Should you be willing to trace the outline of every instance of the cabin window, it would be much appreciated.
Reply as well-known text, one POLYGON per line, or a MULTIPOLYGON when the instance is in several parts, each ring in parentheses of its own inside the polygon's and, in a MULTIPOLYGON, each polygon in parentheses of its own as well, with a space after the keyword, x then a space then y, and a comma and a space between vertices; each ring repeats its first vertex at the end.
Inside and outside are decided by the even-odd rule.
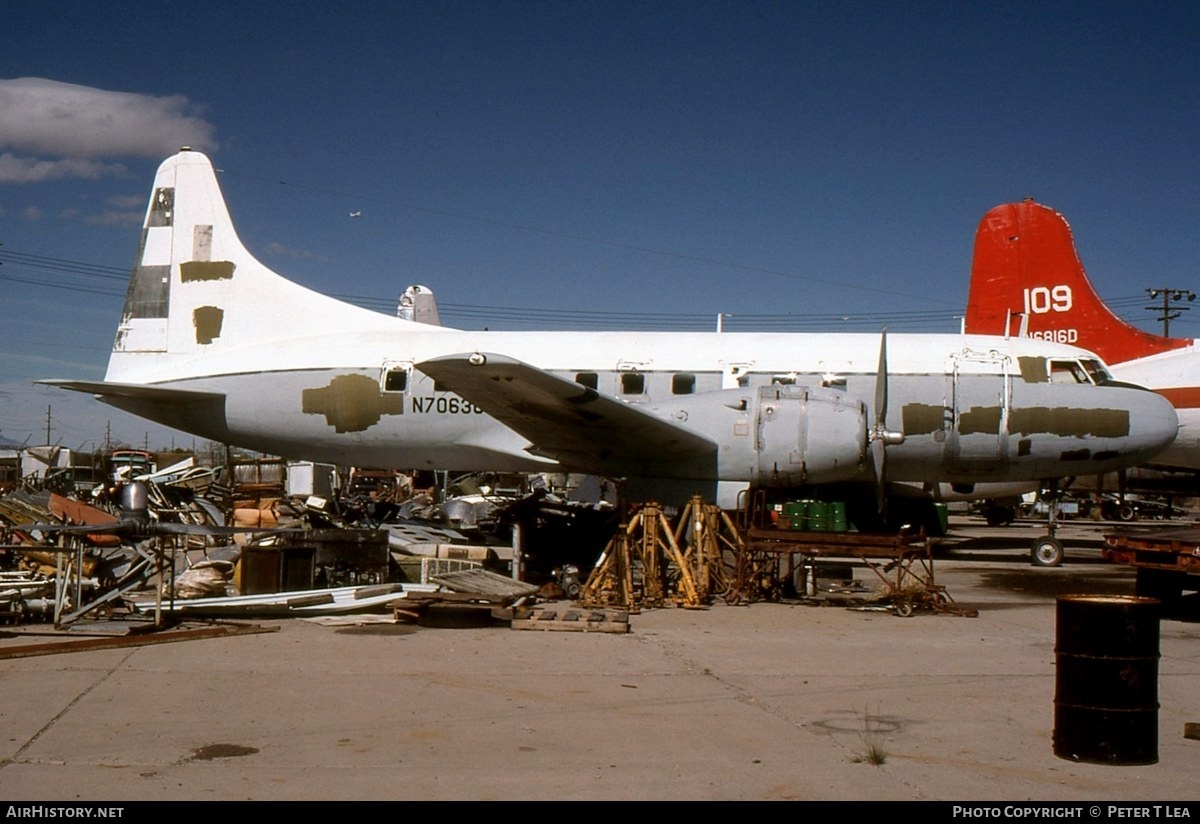
POLYGON ((626 372, 621 374, 621 390, 623 394, 632 395, 640 395, 645 393, 645 375, 641 373, 631 372, 626 372))
POLYGON ((383 390, 389 392, 402 392, 406 390, 408 374, 406 369, 390 369, 385 372, 383 384, 383 390))
POLYGON ((696 380, 695 375, 690 373, 679 373, 672 376, 672 393, 676 395, 681 395, 692 394, 695 392, 696 380))
POLYGON ((599 383, 598 378, 598 374, 594 372, 582 372, 575 375, 576 382, 584 386, 594 390, 598 389, 599 383))

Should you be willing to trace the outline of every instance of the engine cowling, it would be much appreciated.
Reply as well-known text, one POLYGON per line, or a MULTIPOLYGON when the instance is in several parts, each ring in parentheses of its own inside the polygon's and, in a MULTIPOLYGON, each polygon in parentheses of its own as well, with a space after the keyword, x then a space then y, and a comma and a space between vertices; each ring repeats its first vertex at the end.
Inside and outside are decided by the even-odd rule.
POLYGON ((865 403, 841 391, 822 387, 783 384, 711 392, 675 399, 674 404, 655 407, 651 409, 711 438, 717 445, 718 478, 774 487, 832 483, 860 478, 867 467, 868 419, 865 403))
POLYGON ((755 441, 757 457, 757 484, 763 486, 790 486, 831 483, 850 480, 863 471, 867 454, 868 418, 865 404, 841 391, 825 388, 794 385, 774 385, 759 388, 754 400, 755 441))

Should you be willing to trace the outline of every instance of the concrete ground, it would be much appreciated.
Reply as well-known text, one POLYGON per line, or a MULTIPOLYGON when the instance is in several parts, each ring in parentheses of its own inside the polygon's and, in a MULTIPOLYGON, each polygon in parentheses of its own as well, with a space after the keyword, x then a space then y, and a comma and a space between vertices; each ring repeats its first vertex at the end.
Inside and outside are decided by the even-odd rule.
MULTIPOLYGON (((1133 594, 1132 571, 1100 561, 1094 527, 1066 527, 1067 561, 1060 569, 1032 568, 1025 549, 1038 528, 1018 525, 999 531, 959 522, 935 566, 937 583, 977 618, 921 612, 906 620, 884 612, 790 603, 652 610, 631 616, 630 634, 516 631, 505 628, 440 629, 374 624, 333 628, 299 620, 253 622, 278 631, 224 638, 0 660, 0 797, 11 801, 487 799, 660 799, 1042 801, 1195 801, 1200 795, 1200 741, 1184 738, 1185 723, 1200 721, 1200 622, 1162 620, 1158 667, 1157 764, 1083 764, 1054 755, 1057 594, 1133 594)), ((21 626, 0 633, 0 650, 47 638, 21 626)), ((874 585, 870 570, 859 569, 858 580, 874 585)))

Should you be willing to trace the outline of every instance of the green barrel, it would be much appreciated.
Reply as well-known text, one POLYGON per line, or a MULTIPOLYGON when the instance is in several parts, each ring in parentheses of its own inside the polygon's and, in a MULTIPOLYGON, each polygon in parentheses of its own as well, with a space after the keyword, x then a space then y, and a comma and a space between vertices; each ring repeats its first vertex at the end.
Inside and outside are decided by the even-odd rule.
POLYGON ((844 532, 848 531, 848 525, 845 502, 840 501, 830 503, 830 527, 832 532, 844 532))
POLYGON ((826 532, 831 530, 830 509, 830 505, 822 501, 810 501, 808 511, 808 528, 812 531, 826 532))

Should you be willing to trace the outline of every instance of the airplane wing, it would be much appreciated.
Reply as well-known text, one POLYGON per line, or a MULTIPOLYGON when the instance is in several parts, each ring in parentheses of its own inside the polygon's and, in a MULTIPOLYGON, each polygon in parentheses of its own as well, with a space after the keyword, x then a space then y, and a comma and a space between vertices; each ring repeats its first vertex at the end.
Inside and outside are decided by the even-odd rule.
POLYGON ((632 405, 600 394, 592 389, 504 355, 473 353, 438 357, 415 365, 417 369, 434 379, 441 386, 460 395, 531 442, 530 453, 555 459, 566 466, 609 476, 684 474, 688 465, 709 466, 715 459, 717 445, 711 440, 632 405))

